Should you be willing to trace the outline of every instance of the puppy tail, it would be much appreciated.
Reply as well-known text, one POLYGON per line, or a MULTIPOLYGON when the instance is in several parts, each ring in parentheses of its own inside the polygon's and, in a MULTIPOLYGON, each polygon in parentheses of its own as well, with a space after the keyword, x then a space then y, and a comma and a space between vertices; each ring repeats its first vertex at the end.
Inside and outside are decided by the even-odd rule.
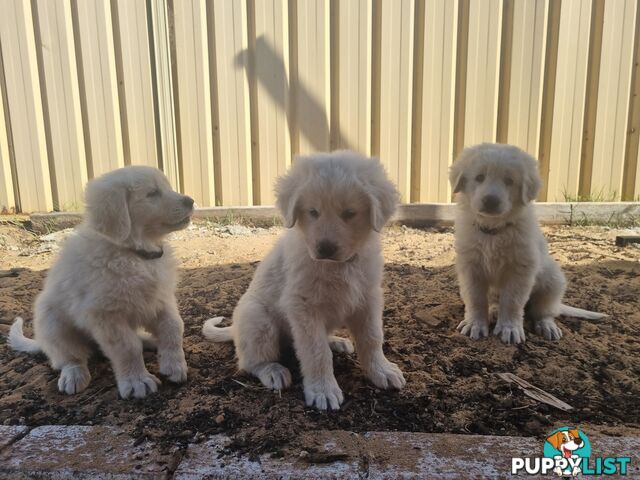
POLYGON ((23 331, 23 320, 21 317, 17 317, 12 325, 10 329, 8 340, 9 345, 13 350, 28 353, 40 353, 42 350, 35 340, 25 337, 23 331))
POLYGON ((595 312, 566 305, 562 303, 559 314, 563 315, 591 320, 600 320, 609 316, 603 313, 595 312))
POLYGON ((206 321, 203 326, 202 331, 203 335, 208 339, 214 342, 227 342, 233 340, 232 331, 232 326, 224 327, 218 327, 216 326, 224 320, 224 317, 215 317, 206 321))

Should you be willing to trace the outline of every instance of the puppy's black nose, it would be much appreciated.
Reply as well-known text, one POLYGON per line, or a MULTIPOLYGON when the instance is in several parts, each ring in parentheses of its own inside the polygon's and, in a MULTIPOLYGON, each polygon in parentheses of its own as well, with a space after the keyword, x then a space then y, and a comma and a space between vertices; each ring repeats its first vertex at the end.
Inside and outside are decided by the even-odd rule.
POLYGON ((482 200, 482 210, 488 212, 495 212, 499 207, 501 202, 498 196, 492 195, 486 195, 482 200))
POLYGON ((184 196, 182 200, 183 205, 189 208, 192 208, 194 204, 194 199, 188 196, 184 196))
POLYGON ((317 245, 317 254, 319 259, 327 259, 332 257, 336 253, 338 249, 337 245, 332 242, 325 239, 320 241, 317 245))

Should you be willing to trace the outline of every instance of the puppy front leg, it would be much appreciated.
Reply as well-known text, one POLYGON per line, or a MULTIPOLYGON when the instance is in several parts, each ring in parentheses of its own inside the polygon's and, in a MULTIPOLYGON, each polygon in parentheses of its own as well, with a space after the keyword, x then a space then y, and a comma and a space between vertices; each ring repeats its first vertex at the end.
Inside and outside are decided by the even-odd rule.
POLYGON ((322 318, 318 318, 317 312, 310 312, 305 309, 296 309, 296 318, 290 322, 295 350, 300 363, 303 380, 305 399, 306 404, 322 410, 330 409, 337 410, 344 399, 343 394, 334 376, 332 355, 329 345, 326 324, 322 318))
POLYGON ((347 324, 355 339, 358 357, 367 376, 377 387, 385 389, 393 388, 400 389, 406 384, 404 377, 398 366, 387 359, 383 352, 383 328, 382 313, 383 309, 382 290, 378 288, 370 294, 368 305, 347 320, 347 324))
POLYGON ((456 327, 462 334, 468 336, 472 339, 478 339, 488 336, 489 328, 489 305, 488 301, 489 287, 487 280, 473 265, 463 264, 458 267, 458 276, 461 296, 465 305, 465 319, 456 327))
POLYGON ((157 345, 159 368, 160 373, 168 378, 169 381, 180 383, 186 381, 187 377, 187 366, 183 349, 183 338, 184 324, 181 318, 176 305, 172 302, 165 305, 164 309, 159 312, 155 323, 151 323, 148 327, 157 340, 157 345))
POLYGON ((534 283, 534 276, 519 275, 506 281, 499 294, 499 306, 497 322, 493 333, 501 338, 504 343, 513 344, 524 343, 526 339, 524 329, 524 308, 530 296, 534 283))
POLYGON ((134 330, 129 325, 122 323, 117 323, 111 319, 103 319, 91 329, 92 334, 102 351, 110 360, 114 370, 119 391, 121 398, 127 398, 132 395, 137 398, 142 398, 151 392, 156 392, 160 382, 158 378, 148 372, 144 364, 142 342, 134 330))

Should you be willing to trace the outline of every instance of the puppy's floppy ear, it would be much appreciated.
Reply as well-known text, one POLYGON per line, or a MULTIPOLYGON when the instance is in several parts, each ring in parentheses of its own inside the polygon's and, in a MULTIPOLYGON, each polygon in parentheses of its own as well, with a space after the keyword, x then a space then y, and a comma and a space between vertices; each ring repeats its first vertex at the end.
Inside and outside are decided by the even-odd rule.
POLYGON ((377 158, 372 158, 365 161, 369 163, 368 174, 363 176, 363 184, 365 192, 369 198, 370 204, 370 219, 372 227, 376 232, 380 231, 393 214, 399 201, 399 194, 394 184, 389 180, 383 167, 377 158))
POLYGON ((295 225, 297 218, 297 213, 298 201, 300 194, 302 185, 300 171, 304 167, 302 158, 296 158, 295 165, 291 167, 288 173, 282 176, 277 178, 275 186, 276 202, 276 206, 280 211, 284 221, 284 227, 291 228, 295 225))
POLYGON ((454 194, 463 190, 466 184, 467 179, 464 175, 464 172, 467 168, 471 157, 475 151, 477 147, 469 147, 463 150, 456 160, 454 161, 449 170, 449 180, 454 194))
POLYGON ((122 242, 129 237, 131 230, 131 224, 127 201, 127 187, 124 181, 114 179, 113 175, 108 174, 92 181, 87 185, 85 196, 87 207, 87 216, 89 225, 96 230, 118 242, 122 242))
POLYGON ((562 443, 563 437, 561 432, 556 432, 556 433, 550 436, 546 439, 557 451, 562 443))
POLYGON ((577 429, 572 429, 568 431, 568 432, 571 437, 575 439, 581 439, 579 432, 577 429))
POLYGON ((463 168, 459 160, 450 167, 449 172, 449 178, 453 193, 457 193, 463 190, 466 180, 463 174, 463 168))
POLYGON ((521 188, 522 203, 526 205, 536 198, 542 186, 542 180, 539 173, 537 160, 522 151, 524 170, 521 188))

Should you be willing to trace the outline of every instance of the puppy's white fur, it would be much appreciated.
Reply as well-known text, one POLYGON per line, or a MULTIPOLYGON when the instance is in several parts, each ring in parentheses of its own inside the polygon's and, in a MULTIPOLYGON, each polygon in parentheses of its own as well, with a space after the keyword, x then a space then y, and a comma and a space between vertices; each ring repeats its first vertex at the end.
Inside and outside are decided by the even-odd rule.
POLYGON ((234 340, 240 368, 257 376, 266 387, 279 390, 291 385, 290 371, 278 362, 283 342, 292 341, 301 365, 306 403, 321 409, 338 409, 343 400, 343 394, 334 377, 331 349, 348 353, 354 351, 350 340, 332 336, 330 332, 345 325, 354 337, 361 365, 372 382, 380 388, 401 388, 406 383, 398 367, 386 359, 382 351, 383 337, 382 315, 383 299, 381 284, 383 265, 379 232, 396 208, 398 194, 379 162, 350 152, 335 152, 298 158, 287 175, 279 179, 277 185, 277 204, 289 229, 259 266, 248 290, 241 298, 233 314, 233 326, 222 329, 215 327, 220 319, 210 319, 203 327, 204 336, 214 341, 234 340), (335 251, 324 251, 321 243, 334 245, 335 251))
POLYGON ((533 322, 536 333, 553 340, 561 339, 562 333, 554 318, 561 314, 598 320, 605 315, 563 305, 561 301, 566 287, 566 280, 559 266, 549 255, 546 241, 540 229, 531 203, 537 195, 542 185, 536 162, 531 156, 514 146, 493 144, 482 144, 465 149, 450 170, 450 179, 454 193, 458 194, 458 207, 455 226, 456 265, 461 294, 465 304, 465 318, 457 327, 462 333, 474 339, 488 336, 490 300, 497 296, 497 321, 493 332, 506 343, 520 343, 525 341, 524 320, 525 311, 533 322))
POLYGON ((17 319, 10 332, 9 343, 16 350, 28 352, 44 351, 54 369, 61 371, 58 386, 60 391, 71 394, 84 390, 91 381, 87 361, 96 343, 112 363, 120 395, 125 398, 132 395, 139 398, 156 391, 160 381, 146 370, 142 354, 143 344, 151 340, 143 329, 151 333, 158 350, 160 372, 173 382, 186 381, 187 369, 182 344, 183 324, 175 302, 176 264, 170 248, 163 241, 165 234, 188 226, 193 209, 193 200, 172 190, 164 175, 153 167, 131 166, 108 173, 90 182, 86 190, 87 209, 84 221, 75 234, 66 241, 59 257, 47 276, 43 291, 36 300, 34 312, 35 340, 24 337, 22 330, 22 319, 17 319), (157 256, 162 251, 160 258, 146 259, 142 256, 157 256))

